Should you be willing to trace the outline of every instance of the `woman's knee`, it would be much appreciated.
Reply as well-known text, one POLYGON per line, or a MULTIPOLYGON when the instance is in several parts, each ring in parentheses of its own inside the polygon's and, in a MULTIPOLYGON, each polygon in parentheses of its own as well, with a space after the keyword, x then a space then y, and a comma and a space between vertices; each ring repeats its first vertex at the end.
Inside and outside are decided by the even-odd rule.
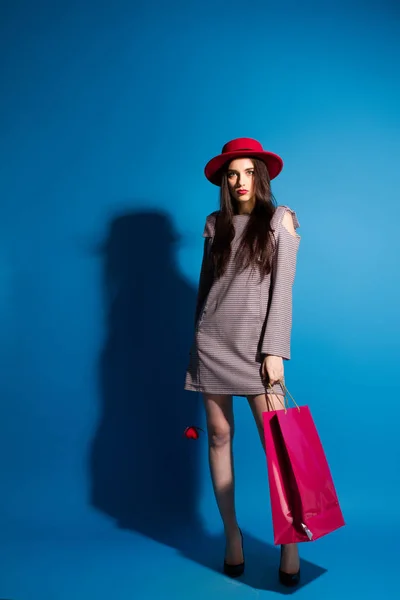
POLYGON ((233 438, 233 428, 227 423, 216 423, 208 425, 208 433, 209 445, 214 448, 221 448, 225 447, 230 444, 233 438))
POLYGON ((207 428, 209 445, 216 448, 220 448, 230 444, 233 438, 234 423, 232 405, 232 398, 229 396, 223 396, 211 395, 209 396, 205 396, 205 402, 207 418, 207 428))

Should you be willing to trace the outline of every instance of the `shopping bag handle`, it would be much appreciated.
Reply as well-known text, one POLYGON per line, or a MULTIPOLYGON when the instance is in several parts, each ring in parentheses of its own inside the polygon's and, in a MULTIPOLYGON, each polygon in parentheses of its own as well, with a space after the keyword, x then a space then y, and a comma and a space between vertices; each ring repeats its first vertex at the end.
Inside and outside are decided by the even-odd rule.
POLYGON ((274 396, 275 395, 278 399, 278 400, 283 407, 286 414, 289 403, 286 398, 287 394, 291 399, 298 410, 300 413, 300 408, 289 391, 285 385, 283 380, 278 380, 281 385, 281 386, 284 391, 284 400, 283 404, 279 396, 279 395, 274 392, 273 388, 269 382, 268 386, 274 396))

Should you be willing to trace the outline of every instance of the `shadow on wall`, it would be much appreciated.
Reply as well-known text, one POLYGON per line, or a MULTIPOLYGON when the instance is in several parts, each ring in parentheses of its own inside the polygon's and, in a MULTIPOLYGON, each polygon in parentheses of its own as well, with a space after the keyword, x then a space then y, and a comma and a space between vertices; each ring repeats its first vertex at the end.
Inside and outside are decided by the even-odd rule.
POLYGON ((199 453, 203 445, 182 437, 185 427, 200 422, 201 399, 183 390, 184 379, 192 337, 196 293, 180 275, 174 260, 177 239, 168 216, 159 212, 129 213, 112 221, 103 249, 105 310, 107 322, 105 344, 101 354, 99 368, 101 405, 98 424, 91 450, 91 503, 97 509, 115 519, 118 527, 133 530, 164 543, 172 544, 178 529, 190 527, 201 529, 197 513, 199 453))

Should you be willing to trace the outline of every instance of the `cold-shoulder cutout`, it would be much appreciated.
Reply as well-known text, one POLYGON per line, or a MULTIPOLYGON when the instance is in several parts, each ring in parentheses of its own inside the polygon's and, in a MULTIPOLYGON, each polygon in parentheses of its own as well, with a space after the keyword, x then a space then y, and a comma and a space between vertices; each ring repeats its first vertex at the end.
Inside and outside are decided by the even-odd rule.
POLYGON ((285 211, 285 212, 282 219, 282 224, 289 233, 294 237, 296 236, 296 232, 294 224, 294 220, 292 215, 289 211, 285 211))
POLYGON ((282 231, 289 234, 293 239, 298 240, 300 239, 300 235, 296 231, 300 226, 297 216, 296 212, 288 206, 282 205, 277 207, 271 223, 275 232, 276 237, 279 237, 279 232, 282 231))

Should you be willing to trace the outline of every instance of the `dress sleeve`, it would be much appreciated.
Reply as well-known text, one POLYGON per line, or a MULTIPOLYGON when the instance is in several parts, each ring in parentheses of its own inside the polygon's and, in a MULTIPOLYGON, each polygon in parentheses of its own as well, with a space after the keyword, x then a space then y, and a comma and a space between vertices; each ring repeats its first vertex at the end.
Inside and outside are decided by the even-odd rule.
POLYGON ((202 308, 211 288, 214 279, 212 262, 210 258, 210 253, 215 231, 215 227, 216 213, 213 213, 207 217, 204 229, 203 236, 204 240, 203 255, 200 273, 197 297, 195 316, 195 324, 196 324, 200 315, 202 308))
POLYGON ((290 347, 292 323, 292 290, 295 277, 296 266, 300 237, 296 232, 295 236, 286 229, 282 222, 283 216, 287 209, 292 214, 295 230, 299 225, 296 214, 287 207, 283 207, 276 227, 275 234, 277 239, 272 268, 270 295, 265 327, 261 345, 261 354, 279 356, 286 360, 290 360, 290 347))

